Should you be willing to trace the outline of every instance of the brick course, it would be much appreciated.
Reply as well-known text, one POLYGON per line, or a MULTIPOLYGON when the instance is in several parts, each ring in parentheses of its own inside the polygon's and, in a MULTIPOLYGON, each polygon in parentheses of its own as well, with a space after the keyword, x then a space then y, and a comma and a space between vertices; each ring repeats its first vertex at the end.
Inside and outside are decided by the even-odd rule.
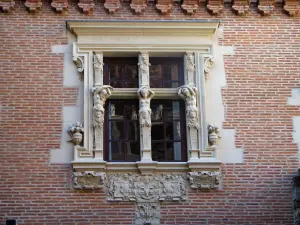
POLYGON ((51 45, 67 44, 65 21, 72 19, 94 19, 151 20, 174 19, 178 20, 203 19, 220 19, 224 30, 224 37, 219 39, 219 45, 235 46, 235 55, 224 56, 227 85, 222 91, 223 101, 227 110, 223 129, 236 129, 236 146, 245 148, 244 163, 234 164, 226 164, 222 165, 223 183, 222 189, 215 191, 189 191, 189 201, 181 203, 162 204, 161 224, 229 224, 249 224, 288 225, 293 223, 292 209, 291 180, 299 165, 297 144, 293 142, 292 134, 293 130, 292 116, 300 116, 300 106, 287 106, 287 98, 291 96, 291 89, 299 87, 300 73, 300 17, 290 17, 282 12, 282 7, 277 4, 271 16, 263 17, 258 14, 257 8, 252 6, 247 16, 239 17, 232 12, 229 5, 225 5, 222 15, 212 16, 201 6, 194 15, 185 15, 179 5, 174 3, 170 15, 163 16, 157 13, 154 3, 149 3, 144 13, 140 16, 133 14, 128 3, 123 3, 119 12, 115 14, 107 14, 102 3, 96 3, 93 14, 87 15, 81 13, 76 2, 70 2, 68 10, 62 14, 55 13, 51 8, 51 1, 43 1, 42 9, 34 13, 27 12, 23 1, 17 0, 15 5, 15 9, 8 13, 1 13, 1 115, 0 194, 0 224, 4 224, 5 219, 16 218, 20 224, 81 224, 132 224, 134 216, 134 205, 130 204, 106 202, 103 191, 71 191, 71 165, 49 164, 49 150, 60 148, 60 138, 62 126, 62 106, 75 105, 78 89, 63 87, 63 54, 51 53, 51 45))

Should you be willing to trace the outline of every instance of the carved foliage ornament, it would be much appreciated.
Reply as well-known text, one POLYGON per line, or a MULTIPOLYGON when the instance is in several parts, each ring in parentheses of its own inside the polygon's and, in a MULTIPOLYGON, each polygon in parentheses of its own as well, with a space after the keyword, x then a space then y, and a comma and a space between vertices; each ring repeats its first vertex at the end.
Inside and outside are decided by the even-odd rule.
POLYGON ((186 195, 187 195, 185 178, 185 174, 161 174, 140 176, 136 174, 127 173, 119 174, 109 174, 107 181, 106 190, 108 197, 108 201, 122 201, 145 202, 170 201, 175 201, 186 200, 186 195))
POLYGON ((79 189, 92 189, 103 188, 104 183, 106 175, 102 172, 86 171, 84 172, 74 172, 73 175, 74 188, 79 189))
POLYGON ((71 126, 68 130, 68 132, 72 139, 72 141, 76 146, 80 145, 83 139, 83 135, 84 131, 83 125, 79 122, 77 122, 77 123, 71 126))
POLYGON ((219 187, 221 177, 219 172, 189 172, 188 175, 189 182, 191 186, 191 188, 195 189, 199 188, 200 189, 209 189, 218 188, 218 185, 219 187))
POLYGON ((15 4, 16 3, 12 0, 1 0, 0 3, 0 7, 2 11, 7 12, 8 12, 14 8, 15 4))
POLYGON ((156 225, 160 224, 160 204, 158 203, 137 203, 135 208, 136 213, 135 224, 147 224, 156 225))

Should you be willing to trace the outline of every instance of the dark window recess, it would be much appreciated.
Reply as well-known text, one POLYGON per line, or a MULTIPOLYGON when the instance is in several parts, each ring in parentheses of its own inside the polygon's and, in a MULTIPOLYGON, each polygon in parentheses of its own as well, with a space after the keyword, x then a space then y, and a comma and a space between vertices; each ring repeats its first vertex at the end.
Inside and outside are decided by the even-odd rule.
POLYGON ((138 86, 138 68, 137 64, 138 60, 137 58, 105 58, 104 56, 104 84, 109 85, 110 85, 114 88, 137 88, 138 86))
POLYGON ((161 100, 151 100, 152 118, 152 127, 151 131, 152 145, 152 159, 158 161, 186 161, 186 148, 185 115, 185 107, 183 101, 161 100))
POLYGON ((4 224, 9 225, 17 225, 17 223, 15 219, 10 219, 6 220, 6 223, 4 224))
POLYGON ((173 57, 175 58, 154 57, 150 58, 150 87, 153 88, 176 88, 184 84, 183 58, 173 57))
POLYGON ((138 100, 109 100, 106 104, 105 127, 105 156, 106 160, 111 161, 131 161, 135 162, 140 160, 140 139, 138 119, 138 114, 139 104, 138 100))

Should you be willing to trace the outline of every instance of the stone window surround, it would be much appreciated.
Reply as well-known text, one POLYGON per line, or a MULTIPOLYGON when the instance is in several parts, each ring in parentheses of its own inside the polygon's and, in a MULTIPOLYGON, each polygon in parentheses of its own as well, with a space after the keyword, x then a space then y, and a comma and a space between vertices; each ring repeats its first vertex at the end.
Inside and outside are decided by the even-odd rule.
MULTIPOLYGON (((67 28, 77 36, 77 42, 73 44, 73 52, 74 60, 78 67, 78 71, 83 74, 84 82, 84 147, 75 146, 75 158, 72 164, 74 170, 80 172, 89 170, 95 171, 118 172, 122 171, 135 172, 139 171, 143 174, 150 174, 154 171, 159 172, 215 171, 219 172, 221 163, 216 157, 215 151, 217 147, 208 145, 207 126, 205 112, 205 76, 207 75, 212 64, 213 54, 213 37, 219 24, 219 21, 203 20, 195 20, 193 21, 67 21, 67 28), (191 54, 194 56, 195 68, 193 76, 194 84, 197 89, 197 106, 199 113, 199 128, 197 136, 198 149, 191 149, 188 145, 188 162, 156 162, 149 159, 134 163, 130 162, 109 162, 103 161, 103 151, 98 152, 93 149, 93 133, 92 118, 93 98, 92 89, 102 86, 94 83, 94 59, 95 55, 105 56, 140 55, 140 53, 147 53, 151 56, 174 56, 191 54), (96 154, 93 158, 93 150, 96 154)), ((170 93, 169 89, 150 89, 155 92, 155 96, 159 98, 179 98, 177 94, 179 88, 175 88, 170 93)), ((126 90, 114 89, 111 98, 116 98, 121 95, 126 97, 137 96, 136 89, 132 90, 126 90)), ((184 84, 190 84, 187 79, 184 84)), ((185 74, 185 79, 189 76, 185 74)))

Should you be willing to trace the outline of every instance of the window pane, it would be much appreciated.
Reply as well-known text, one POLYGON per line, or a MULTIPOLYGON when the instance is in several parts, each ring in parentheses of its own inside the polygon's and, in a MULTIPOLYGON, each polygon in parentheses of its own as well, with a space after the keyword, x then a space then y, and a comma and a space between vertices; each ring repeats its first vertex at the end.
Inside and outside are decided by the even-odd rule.
POLYGON ((176 161, 182 160, 181 151, 181 142, 167 142, 167 151, 166 156, 167 154, 167 160, 178 160, 176 161))
POLYGON ((137 122, 131 122, 126 125, 126 139, 129 140, 134 140, 138 141, 139 139, 139 135, 138 131, 139 127, 137 122))
POLYGON ((166 128, 166 140, 180 140, 181 138, 181 132, 180 125, 180 121, 176 121, 178 122, 166 122, 165 126, 166 128))
POLYGON ((160 65, 151 65, 149 70, 150 72, 150 86, 153 88, 163 88, 162 82, 163 78, 162 79, 163 75, 162 66, 160 65))
POLYGON ((165 143, 152 142, 152 159, 155 160, 161 161, 165 160, 165 143))
POLYGON ((151 104, 152 116, 151 114, 152 120, 152 121, 156 121, 163 120, 163 108, 164 110, 163 104, 159 104, 158 102, 152 101, 151 104))
POLYGON ((140 160, 140 144, 137 142, 126 142, 126 159, 124 160, 129 161, 136 161, 140 160))
POLYGON ((110 140, 122 140, 124 137, 124 126, 123 122, 110 121, 109 124, 109 128, 110 140))
POLYGON ((152 140, 164 140, 164 123, 162 122, 152 122, 151 136, 152 140))
POLYGON ((179 101, 168 101, 170 102, 165 102, 164 107, 164 118, 167 119, 172 119, 172 120, 176 119, 180 119, 180 106, 179 101))
POLYGON ((110 142, 109 145, 109 149, 110 155, 109 159, 112 160, 124 160, 123 146, 123 142, 110 142))
POLYGON ((122 102, 113 101, 115 102, 110 102, 108 103, 109 113, 109 119, 118 120, 123 120, 124 108, 122 103, 124 102, 120 101, 122 102))

